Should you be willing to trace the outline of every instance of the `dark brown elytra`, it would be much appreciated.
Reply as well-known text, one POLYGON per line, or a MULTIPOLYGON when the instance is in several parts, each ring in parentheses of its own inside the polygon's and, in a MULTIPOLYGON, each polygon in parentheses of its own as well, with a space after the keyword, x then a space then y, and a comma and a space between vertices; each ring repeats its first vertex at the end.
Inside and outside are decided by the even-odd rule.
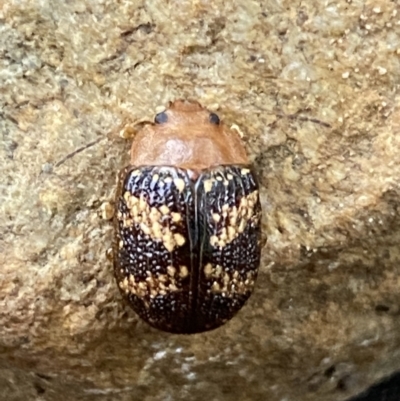
POLYGON ((260 228, 261 210, 257 182, 238 134, 224 125, 215 114, 209 112, 196 102, 176 101, 165 111, 156 115, 155 124, 148 125, 135 137, 131 152, 131 164, 120 172, 116 198, 116 210, 114 219, 115 233, 113 248, 115 277, 121 292, 141 318, 154 327, 172 333, 197 333, 217 328, 233 317, 249 298, 254 286, 260 261, 260 228))

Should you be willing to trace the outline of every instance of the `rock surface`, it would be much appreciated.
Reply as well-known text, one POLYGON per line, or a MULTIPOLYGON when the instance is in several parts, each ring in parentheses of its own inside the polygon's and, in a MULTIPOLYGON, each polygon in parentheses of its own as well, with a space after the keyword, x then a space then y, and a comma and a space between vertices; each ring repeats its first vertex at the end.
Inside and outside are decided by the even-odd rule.
POLYGON ((164 400, 343 400, 384 375, 400 368, 400 109, 400 6, 389 0, 339 0, 335 2, 238 0, 234 1, 88 0, 0 1, 0 134, 0 400, 142 400, 151 401, 164 400), (175 98, 194 98, 218 113, 227 123, 239 125, 261 181, 266 242, 256 292, 237 317, 217 331, 191 336, 176 336, 155 331, 140 321, 121 300, 106 253, 111 243, 112 231, 104 205, 113 197, 116 171, 126 164, 129 143, 118 134, 132 131, 125 128, 153 118, 156 108, 175 98))

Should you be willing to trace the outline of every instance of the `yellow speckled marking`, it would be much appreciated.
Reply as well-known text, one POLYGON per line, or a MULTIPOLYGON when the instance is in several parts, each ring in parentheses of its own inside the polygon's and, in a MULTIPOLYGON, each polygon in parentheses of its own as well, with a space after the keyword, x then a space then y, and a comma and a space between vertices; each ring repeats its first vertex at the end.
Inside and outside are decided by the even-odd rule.
POLYGON ((181 234, 172 232, 171 230, 172 222, 174 225, 181 224, 182 218, 181 214, 172 212, 165 204, 158 208, 149 206, 149 205, 144 197, 139 198, 134 196, 128 191, 124 193, 123 197, 129 210, 127 214, 120 213, 116 216, 122 223, 123 227, 130 227, 137 224, 144 234, 157 241, 162 241, 166 249, 171 252, 177 247, 183 246, 186 241, 185 237, 181 234))
POLYGON ((165 215, 169 214, 170 212, 170 208, 169 210, 168 206, 164 205, 162 205, 159 209, 162 214, 165 215))
POLYGON ((131 196, 130 192, 126 191, 123 196, 124 200, 127 201, 128 201, 128 200, 130 197, 131 196))
POLYGON ((167 269, 167 271, 168 275, 173 276, 176 274, 176 268, 172 266, 168 266, 167 269))
POLYGON ((209 180, 205 180, 204 183, 204 189, 205 193, 207 193, 211 191, 213 184, 213 182, 210 178, 209 180))
POLYGON ((176 187, 180 193, 183 192, 184 188, 185 188, 185 184, 184 180, 180 178, 176 178, 175 180, 174 178, 174 183, 176 187))
POLYGON ((219 229, 219 231, 210 236, 210 242, 211 246, 217 246, 222 248, 231 242, 243 232, 248 224, 257 224, 260 218, 260 214, 256 213, 254 209, 258 199, 258 190, 255 190, 247 196, 242 198, 238 207, 234 206, 230 207, 228 204, 224 204, 221 208, 221 214, 213 212, 211 214, 213 221, 218 222, 223 218, 227 220, 227 225, 219 229))
POLYGON ((188 268, 185 266, 180 266, 180 270, 179 275, 181 278, 184 278, 188 276, 189 272, 188 273, 188 268))
POLYGON ((207 278, 211 277, 211 276, 213 272, 213 267, 211 263, 209 263, 205 265, 204 269, 204 273, 207 278))
POLYGON ((213 246, 217 245, 218 241, 218 237, 214 235, 210 237, 210 244, 213 246))
POLYGON ((221 220, 221 215, 217 213, 213 213, 212 216, 213 220, 217 223, 221 220))
POLYGON ((237 270, 232 273, 225 271, 221 265, 213 265, 208 263, 204 266, 203 270, 206 280, 212 282, 211 286, 208 292, 221 294, 226 297, 231 297, 238 294, 244 294, 248 292, 251 292, 254 286, 256 272, 250 271, 244 275, 241 275, 237 270))
POLYGON ((179 213, 173 212, 171 213, 172 219, 172 221, 175 222, 180 222, 182 219, 182 215, 179 213))
POLYGON ((119 286, 126 294, 130 293, 144 299, 151 299, 159 295, 165 295, 171 292, 176 292, 181 290, 181 279, 187 276, 182 274, 182 269, 186 269, 186 275, 188 274, 186 266, 180 266, 179 271, 181 272, 177 273, 178 269, 170 265, 167 269, 169 274, 154 274, 150 271, 146 271, 146 278, 141 281, 135 280, 134 275, 130 274, 129 277, 124 277, 123 280, 119 281, 119 286))
POLYGON ((174 239, 177 245, 180 246, 184 245, 186 241, 184 237, 180 234, 174 234, 174 239))

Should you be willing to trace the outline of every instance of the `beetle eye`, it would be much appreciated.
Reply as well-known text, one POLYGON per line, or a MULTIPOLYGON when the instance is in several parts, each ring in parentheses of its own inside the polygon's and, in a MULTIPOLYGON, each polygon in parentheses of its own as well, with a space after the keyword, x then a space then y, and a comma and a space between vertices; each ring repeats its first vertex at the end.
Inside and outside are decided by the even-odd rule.
POLYGON ((168 121, 168 117, 166 113, 167 112, 161 112, 157 114, 156 113, 155 120, 154 118, 155 123, 159 124, 166 123, 168 121))
POLYGON ((210 123, 217 125, 221 124, 220 123, 220 119, 218 115, 214 113, 210 113, 209 118, 210 123))

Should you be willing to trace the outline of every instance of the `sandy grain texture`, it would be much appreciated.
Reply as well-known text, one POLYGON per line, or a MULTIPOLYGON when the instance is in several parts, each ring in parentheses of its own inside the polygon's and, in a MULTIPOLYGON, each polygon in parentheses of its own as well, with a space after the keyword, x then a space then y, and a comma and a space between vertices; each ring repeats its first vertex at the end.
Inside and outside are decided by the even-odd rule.
POLYGON ((282 401, 343 400, 385 374, 400 369, 400 199, 400 5, 392 0, 284 1, 76 0, 1 0, 0 13, 0 400, 102 400, 259 400, 282 401), (260 276, 254 296, 236 318, 217 331, 193 336, 177 336, 160 333, 143 324, 122 302, 105 252, 111 245, 112 227, 101 217, 110 213, 102 205, 112 199, 117 171, 126 164, 129 142, 118 134, 141 121, 152 119, 157 108, 176 98, 193 98, 220 114, 226 122, 239 125, 261 181, 265 242, 260 276), (67 159, 69 154, 93 142, 97 143, 67 159))

